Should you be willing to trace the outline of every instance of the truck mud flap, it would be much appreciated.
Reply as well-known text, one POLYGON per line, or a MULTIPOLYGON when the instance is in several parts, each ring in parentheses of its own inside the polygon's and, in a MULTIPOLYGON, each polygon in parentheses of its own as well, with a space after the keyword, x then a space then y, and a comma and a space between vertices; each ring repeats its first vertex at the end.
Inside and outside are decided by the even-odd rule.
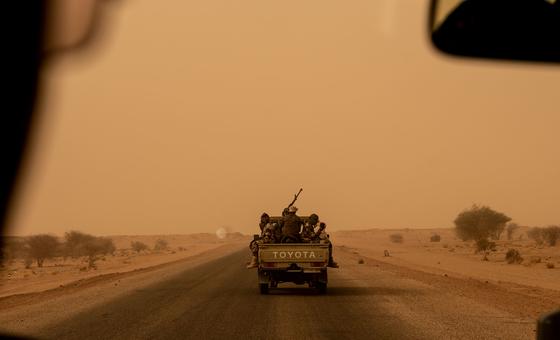
POLYGON ((269 283, 270 282, 270 278, 269 274, 263 271, 259 270, 258 273, 258 280, 259 284, 269 283))

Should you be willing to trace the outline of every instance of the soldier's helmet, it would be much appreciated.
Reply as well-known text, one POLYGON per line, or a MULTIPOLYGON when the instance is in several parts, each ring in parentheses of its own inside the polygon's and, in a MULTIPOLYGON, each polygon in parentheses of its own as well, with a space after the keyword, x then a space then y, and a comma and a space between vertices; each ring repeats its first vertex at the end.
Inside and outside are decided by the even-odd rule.
POLYGON ((297 212, 298 208, 294 206, 290 206, 288 210, 288 212, 293 213, 297 212))
POLYGON ((286 216, 288 213, 289 209, 288 208, 284 208, 282 212, 282 216, 286 216))
POLYGON ((262 214, 260 218, 261 218, 261 221, 267 223, 270 219, 269 215, 266 212, 262 214))
POLYGON ((310 224, 316 224, 319 220, 319 216, 316 214, 314 213, 309 216, 309 220, 310 224))

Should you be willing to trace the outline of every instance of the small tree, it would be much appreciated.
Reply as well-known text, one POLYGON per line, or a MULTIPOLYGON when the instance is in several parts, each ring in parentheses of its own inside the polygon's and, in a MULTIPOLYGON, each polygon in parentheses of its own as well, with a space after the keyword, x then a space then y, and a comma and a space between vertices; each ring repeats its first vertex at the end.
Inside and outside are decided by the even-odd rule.
POLYGON ((72 231, 65 233, 64 256, 78 257, 81 256, 88 256, 88 268, 96 268, 95 262, 98 255, 105 254, 109 254, 114 252, 116 248, 112 240, 108 238, 98 237, 80 232, 76 231, 72 231))
POLYGON ((164 250, 168 249, 168 243, 167 241, 162 239, 158 239, 155 244, 153 249, 157 251, 164 250))
POLYGON ((84 246, 96 238, 92 235, 87 234, 77 231, 70 231, 66 232, 64 236, 65 240, 63 247, 63 252, 65 257, 69 257, 76 258, 85 255, 84 246))
POLYGON ((98 255, 112 253, 115 251, 115 247, 111 239, 99 237, 94 237, 96 238, 91 239, 83 245, 84 254, 88 257, 88 268, 96 268, 95 262, 97 259, 98 255))
POLYGON ((438 234, 433 234, 430 238, 430 242, 440 242, 441 238, 442 237, 438 234))
POLYGON ((146 244, 139 241, 135 241, 131 242, 131 247, 134 251, 139 252, 143 251, 148 249, 148 246, 146 244))
POLYGON ((2 247, 0 247, 0 261, 9 261, 14 260, 18 258, 25 258, 28 254, 28 252, 25 240, 17 237, 1 237, 0 240, 2 247))
POLYGON ((537 245, 542 245, 544 242, 544 233, 542 228, 537 227, 533 227, 527 231, 527 235, 529 239, 531 239, 535 241, 537 245))
POLYGON ((547 242, 549 246, 555 246, 557 242, 560 237, 560 227, 558 226, 548 226, 550 227, 543 228, 543 239, 547 242))
POLYGON ((508 240, 512 240, 513 234, 519 227, 519 225, 515 223, 511 222, 513 223, 508 223, 506 227, 507 237, 508 240))
POLYGON ((57 251, 59 247, 59 243, 58 239, 54 236, 46 234, 42 234, 38 235, 33 235, 26 238, 26 244, 28 248, 29 256, 37 261, 38 267, 42 267, 45 259, 51 258, 55 256, 57 251))
POLYGON ((474 240, 476 241, 489 238, 498 239, 505 228, 505 224, 511 220, 511 218, 502 213, 492 210, 490 207, 473 205, 471 208, 460 213, 454 221, 456 228, 456 233, 463 241, 474 240))

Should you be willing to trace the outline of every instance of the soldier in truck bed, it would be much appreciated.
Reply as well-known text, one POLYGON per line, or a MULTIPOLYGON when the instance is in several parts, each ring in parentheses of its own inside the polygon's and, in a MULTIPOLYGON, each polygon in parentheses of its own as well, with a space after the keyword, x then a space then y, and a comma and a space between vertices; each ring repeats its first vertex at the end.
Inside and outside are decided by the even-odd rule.
POLYGON ((319 223, 319 216, 316 214, 311 214, 308 219, 303 228, 302 235, 302 240, 309 242, 324 242, 328 244, 329 248, 329 259, 328 266, 334 268, 339 268, 338 264, 334 261, 332 253, 332 243, 330 242, 329 235, 325 232, 326 224, 322 222, 319 223), (319 228, 315 231, 317 224, 319 224, 319 228))
POLYGON ((261 234, 264 230, 264 229, 266 226, 270 221, 270 216, 265 212, 261 215, 260 220, 259 227, 261 231, 261 234))
MULTIPOLYGON (((274 239, 270 237, 271 231, 273 234, 274 230, 270 222, 270 216, 266 212, 261 215, 260 220, 259 227, 261 231, 261 239, 266 239, 263 241, 267 242, 274 242, 274 239)), ((252 257, 251 262, 247 266, 248 269, 257 267, 258 245, 259 240, 254 239, 250 242, 249 247, 252 253, 252 257)))
POLYGON ((287 215, 283 216, 281 225, 282 231, 282 243, 294 243, 301 242, 300 234, 303 222, 296 214, 297 208, 293 205, 288 208, 287 215))
POLYGON ((318 215, 313 213, 308 218, 303 227, 302 234, 301 232, 302 241, 305 242, 311 242, 315 237, 315 228, 317 225, 319 221, 319 219, 318 215))

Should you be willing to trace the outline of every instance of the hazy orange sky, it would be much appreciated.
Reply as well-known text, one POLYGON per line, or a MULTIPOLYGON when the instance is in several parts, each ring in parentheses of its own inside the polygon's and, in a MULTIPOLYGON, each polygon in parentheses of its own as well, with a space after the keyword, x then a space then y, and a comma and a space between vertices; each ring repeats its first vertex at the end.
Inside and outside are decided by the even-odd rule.
POLYGON ((489 205, 527 226, 560 223, 560 156, 558 86, 560 82, 560 66, 486 62, 443 57, 433 50, 427 38, 427 1, 408 0, 302 1, 225 0, 167 1, 130 0, 114 3, 106 14, 107 33, 95 51, 67 56, 50 65, 45 74, 43 114, 9 229, 10 234, 49 232, 60 234, 71 228, 97 234, 140 234, 212 232, 221 227, 248 233, 257 231, 258 216, 264 211, 278 215, 301 186, 304 190, 297 205, 302 215, 317 212, 331 230, 379 227, 450 227, 457 213, 475 203, 489 205))

